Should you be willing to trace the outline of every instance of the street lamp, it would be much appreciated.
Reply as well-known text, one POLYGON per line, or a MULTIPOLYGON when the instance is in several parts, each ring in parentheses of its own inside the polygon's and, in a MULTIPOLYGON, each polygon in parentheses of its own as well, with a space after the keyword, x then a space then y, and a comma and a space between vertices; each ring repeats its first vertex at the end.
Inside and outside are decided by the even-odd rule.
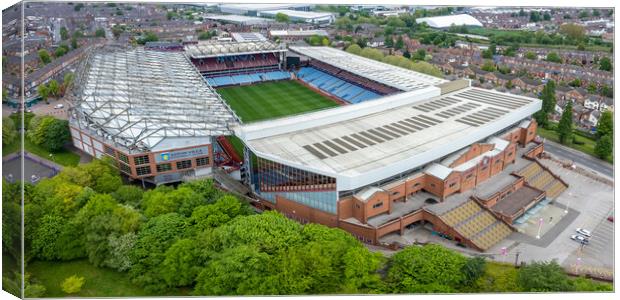
POLYGON ((540 239, 541 230, 544 220, 543 218, 540 218, 538 224, 539 222, 538 231, 538 232, 536 236, 537 239, 540 239))
POLYGON ((568 200, 566 207, 564 211, 565 214, 569 213, 568 212, 569 207, 572 196, 572 194, 570 191, 568 194, 569 197, 568 200))

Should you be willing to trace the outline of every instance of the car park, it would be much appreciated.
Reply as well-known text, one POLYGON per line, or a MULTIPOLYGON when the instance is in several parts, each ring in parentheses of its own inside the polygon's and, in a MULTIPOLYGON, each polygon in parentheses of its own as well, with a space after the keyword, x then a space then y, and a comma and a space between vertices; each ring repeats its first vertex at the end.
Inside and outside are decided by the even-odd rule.
POLYGON ((585 237, 580 235, 571 235, 571 239, 581 243, 582 244, 589 244, 589 240, 585 237))
POLYGON ((589 230, 582 228, 577 228, 576 231, 578 233, 581 235, 585 236, 586 237, 591 237, 591 232, 589 230))

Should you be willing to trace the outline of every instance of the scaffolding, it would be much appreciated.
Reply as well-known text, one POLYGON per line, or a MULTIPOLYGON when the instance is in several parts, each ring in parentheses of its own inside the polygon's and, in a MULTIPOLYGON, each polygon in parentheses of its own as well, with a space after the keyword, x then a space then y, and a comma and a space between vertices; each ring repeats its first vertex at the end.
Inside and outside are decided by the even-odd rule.
POLYGON ((131 152, 143 152, 150 151, 166 139, 168 148, 181 147, 189 147, 188 143, 200 138, 232 134, 231 126, 238 124, 238 119, 220 97, 206 82, 183 53, 150 51, 139 48, 131 49, 107 48, 91 52, 81 66, 76 79, 73 104, 71 111, 71 121, 83 130, 87 130, 103 138, 104 142, 110 142, 131 152))

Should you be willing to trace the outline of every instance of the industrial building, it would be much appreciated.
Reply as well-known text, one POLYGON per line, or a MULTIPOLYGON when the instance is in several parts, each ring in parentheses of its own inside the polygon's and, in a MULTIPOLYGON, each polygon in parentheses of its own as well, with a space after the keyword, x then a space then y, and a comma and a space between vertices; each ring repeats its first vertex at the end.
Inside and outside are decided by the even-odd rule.
POLYGON ((272 3, 270 4, 266 3, 262 4, 258 3, 246 3, 244 4, 223 4, 219 5, 219 8, 222 13, 229 14, 241 15, 256 16, 263 11, 267 11, 285 9, 290 9, 302 11, 309 11, 313 5, 305 4, 284 4, 272 3))
POLYGON ((286 9, 276 10, 262 11, 258 13, 258 16, 270 18, 275 18, 279 14, 283 14, 288 16, 292 22, 302 22, 314 24, 319 25, 323 25, 330 24, 335 21, 335 16, 333 13, 325 12, 303 11, 294 10, 286 9))

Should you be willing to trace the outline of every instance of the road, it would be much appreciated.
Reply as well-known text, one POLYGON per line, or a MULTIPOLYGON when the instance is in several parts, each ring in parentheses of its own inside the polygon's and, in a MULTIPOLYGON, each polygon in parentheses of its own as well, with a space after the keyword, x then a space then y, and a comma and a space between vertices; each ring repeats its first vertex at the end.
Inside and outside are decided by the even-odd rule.
POLYGON ((576 150, 567 147, 559 144, 552 141, 546 140, 544 147, 545 151, 561 159, 565 159, 573 161, 577 165, 579 165, 587 169, 590 169, 608 177, 613 179, 613 165, 594 157, 576 150))

